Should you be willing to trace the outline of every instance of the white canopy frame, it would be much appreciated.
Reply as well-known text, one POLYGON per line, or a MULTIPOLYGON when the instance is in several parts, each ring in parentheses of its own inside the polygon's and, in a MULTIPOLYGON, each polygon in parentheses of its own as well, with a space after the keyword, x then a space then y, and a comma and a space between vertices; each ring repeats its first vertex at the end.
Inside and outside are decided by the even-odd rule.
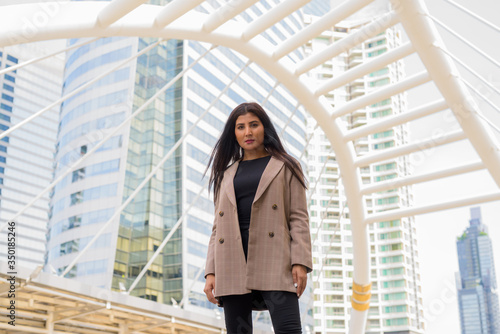
MULTIPOLYGON (((369 304, 365 297, 370 291, 370 278, 367 227, 370 223, 490 201, 500 200, 500 191, 431 204, 368 215, 362 196, 384 188, 393 188, 486 168, 500 188, 500 156, 499 147, 478 111, 451 58, 446 55, 446 50, 422 0, 391 0, 393 10, 357 32, 355 37, 347 37, 321 54, 312 55, 299 64, 293 64, 286 56, 305 43, 352 14, 370 4, 373 0, 349 0, 333 9, 318 20, 275 47, 262 48, 263 38, 258 35, 281 19, 282 15, 263 15, 251 24, 241 24, 231 19, 256 1, 240 0, 231 2, 209 15, 192 10, 203 1, 174 0, 163 8, 143 4, 143 0, 114 0, 110 2, 45 2, 4 6, 0 12, 0 46, 54 39, 91 37, 132 36, 197 40, 234 49, 270 73, 292 93, 303 107, 314 117, 330 141, 342 174, 352 225, 354 261, 353 308, 351 315, 350 333, 364 333, 369 304), (359 168, 388 158, 412 153, 459 140, 468 140, 481 159, 462 166, 453 166, 427 175, 393 179, 390 184, 362 186, 359 168), (356 155, 352 141, 359 137, 446 109, 452 110, 462 129, 445 135, 438 142, 431 138, 423 141, 389 149, 360 157, 356 155), (303 74, 322 63, 325 59, 348 49, 374 35, 374 31, 385 29, 400 22, 410 39, 409 43, 351 70, 317 88, 303 74), (347 131, 338 117, 399 93, 433 80, 444 99, 407 113, 386 118, 369 126, 347 131), (426 71, 375 91, 333 110, 322 95, 387 64, 398 60, 414 52, 420 57, 426 71)), ((308 1, 290 0, 283 2, 281 14, 295 10, 308 1)))

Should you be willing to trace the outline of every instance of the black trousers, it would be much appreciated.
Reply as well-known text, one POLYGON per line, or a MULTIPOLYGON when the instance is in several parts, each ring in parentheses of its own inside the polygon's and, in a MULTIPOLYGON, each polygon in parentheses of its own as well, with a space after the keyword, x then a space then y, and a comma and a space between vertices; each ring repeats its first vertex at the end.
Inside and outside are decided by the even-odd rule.
MULTIPOLYGON (((298 298, 295 293, 284 291, 254 291, 253 293, 261 293, 263 299, 270 313, 271 318, 275 334, 302 334, 298 298)), ((225 317, 226 328, 228 334, 251 334, 253 329, 252 320, 252 293, 247 294, 237 295, 223 296, 223 305, 225 317)))

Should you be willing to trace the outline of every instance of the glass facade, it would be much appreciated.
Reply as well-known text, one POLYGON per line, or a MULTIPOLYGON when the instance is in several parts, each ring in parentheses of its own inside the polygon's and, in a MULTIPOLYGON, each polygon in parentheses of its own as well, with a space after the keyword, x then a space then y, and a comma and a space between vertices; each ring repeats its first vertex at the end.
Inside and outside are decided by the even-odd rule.
MULTIPOLYGON (((0 103, 0 117, 1 121, 0 126, 0 130, 5 131, 10 128, 12 111, 14 102, 14 91, 16 71, 14 71, 4 75, 2 86, 0 103)), ((18 63, 18 59, 11 55, 0 51, 0 70, 18 63)), ((5 164, 7 160, 7 148, 6 143, 9 143, 9 136, 5 136, 0 144, 0 161, 5 164)), ((4 182, 5 167, 0 167, 0 195, 2 195, 2 190, 4 182)), ((0 205, 1 207, 1 200, 0 205)))
MULTIPOLYGON (((172 157, 165 162, 162 167, 121 214, 112 288, 118 290, 120 281, 128 288, 134 281, 180 217, 182 213, 181 195, 182 183, 181 167, 182 163, 182 151, 178 148, 172 157)), ((130 195, 154 167, 181 137, 182 105, 182 81, 177 81, 131 122, 125 174, 123 200, 127 199, 130 195)), ((132 292, 133 295, 163 303, 180 302, 182 298, 182 230, 178 229, 170 239, 166 246, 132 292)), ((138 57, 134 90, 134 111, 140 107, 183 69, 183 41, 169 40, 150 51, 138 57)), ((139 39, 139 50, 156 41, 152 39, 139 39)))
POLYGON ((500 334, 500 315, 497 285, 493 256, 492 244, 486 225, 482 224, 480 208, 475 206, 471 211, 470 226, 466 229, 462 235, 457 238, 457 249, 459 265, 459 273, 457 273, 457 284, 461 331, 462 334, 470 334, 474 333, 483 334, 500 334))
MULTIPOLYGON (((57 131, 58 107, 48 110, 38 117, 14 131, 0 140, 0 220, 4 222, 12 219, 21 209, 50 184, 53 172, 53 157, 57 131)), ((62 78, 63 60, 58 56, 0 75, 0 131, 5 131, 44 108, 60 97, 62 78)), ((47 192, 33 206, 16 219, 17 252, 16 259, 21 266, 31 269, 43 264, 46 247, 46 238, 49 207, 49 196, 47 192)), ((39 57, 44 43, 33 43, 0 48, 0 71, 34 58, 39 57)), ((7 245, 7 231, 3 230, 0 234, 0 256, 6 259, 7 245)))

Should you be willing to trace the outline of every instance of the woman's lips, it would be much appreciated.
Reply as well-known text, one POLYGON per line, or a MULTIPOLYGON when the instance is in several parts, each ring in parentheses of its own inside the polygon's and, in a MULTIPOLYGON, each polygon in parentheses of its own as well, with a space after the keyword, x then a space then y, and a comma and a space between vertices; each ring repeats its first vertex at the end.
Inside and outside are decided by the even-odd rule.
POLYGON ((246 140, 245 143, 249 144, 254 142, 254 140, 246 140))

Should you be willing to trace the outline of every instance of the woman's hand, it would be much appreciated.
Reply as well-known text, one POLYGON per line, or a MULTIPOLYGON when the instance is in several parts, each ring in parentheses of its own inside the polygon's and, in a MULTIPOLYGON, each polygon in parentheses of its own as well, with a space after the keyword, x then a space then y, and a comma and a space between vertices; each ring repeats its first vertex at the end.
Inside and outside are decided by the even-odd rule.
POLYGON ((206 278, 206 282, 205 286, 204 291, 209 301, 214 304, 218 304, 218 303, 215 297, 214 298, 215 281, 215 275, 211 274, 208 274, 206 278))
MULTIPOLYGON (((307 270, 305 266, 299 264, 295 264, 292 268, 293 281, 296 286, 297 290, 297 295, 300 299, 300 297, 304 291, 307 283, 307 270)), ((208 278, 207 281, 208 283, 208 278)))

